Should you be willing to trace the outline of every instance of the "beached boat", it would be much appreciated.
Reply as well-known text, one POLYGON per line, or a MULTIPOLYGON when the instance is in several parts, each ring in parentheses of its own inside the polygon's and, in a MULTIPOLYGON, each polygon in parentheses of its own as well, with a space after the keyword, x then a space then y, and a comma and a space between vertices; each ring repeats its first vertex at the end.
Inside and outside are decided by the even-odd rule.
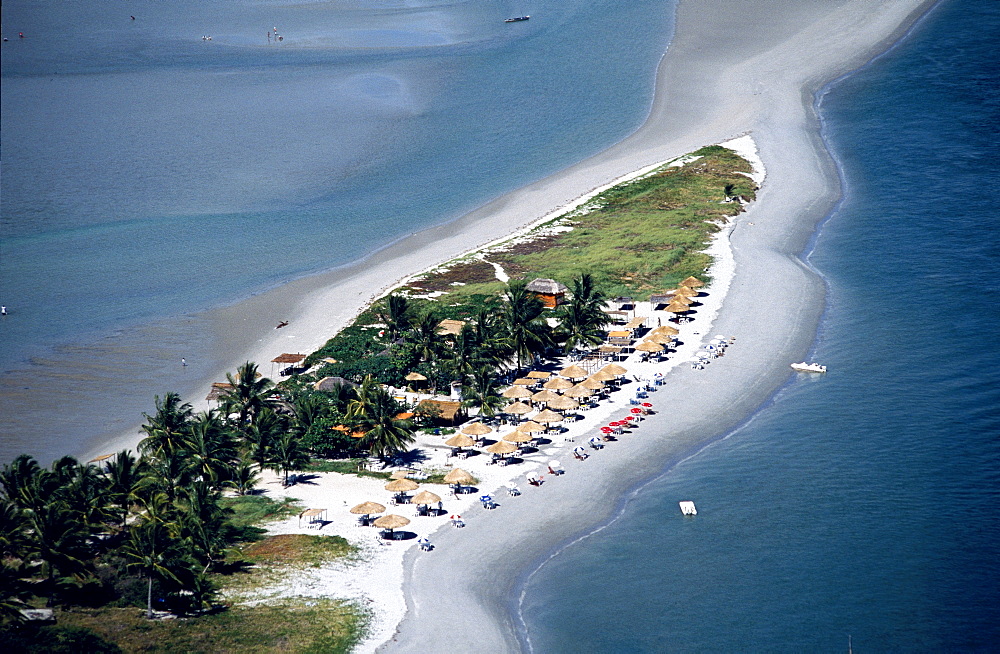
POLYGON ((519 16, 521 17, 516 17, 505 19, 504 23, 511 23, 525 21, 529 20, 531 16, 519 16))
POLYGON ((794 363, 790 364, 792 369, 801 372, 806 372, 825 373, 827 370, 826 366, 814 363, 799 362, 801 363, 794 363))

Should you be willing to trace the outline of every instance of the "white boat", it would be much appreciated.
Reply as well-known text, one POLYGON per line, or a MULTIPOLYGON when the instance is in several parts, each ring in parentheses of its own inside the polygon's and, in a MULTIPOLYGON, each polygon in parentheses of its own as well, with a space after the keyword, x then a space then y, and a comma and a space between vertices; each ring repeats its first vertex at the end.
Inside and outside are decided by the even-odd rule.
POLYGON ((693 516, 697 515, 697 511, 694 502, 690 501, 680 501, 679 504, 680 509, 683 515, 693 516))
POLYGON ((799 362, 801 363, 794 363, 790 364, 792 369, 801 372, 806 372, 825 373, 827 370, 826 366, 814 363, 799 362))
POLYGON ((529 20, 531 16, 519 16, 521 17, 516 17, 505 19, 504 23, 511 23, 525 21, 529 20))

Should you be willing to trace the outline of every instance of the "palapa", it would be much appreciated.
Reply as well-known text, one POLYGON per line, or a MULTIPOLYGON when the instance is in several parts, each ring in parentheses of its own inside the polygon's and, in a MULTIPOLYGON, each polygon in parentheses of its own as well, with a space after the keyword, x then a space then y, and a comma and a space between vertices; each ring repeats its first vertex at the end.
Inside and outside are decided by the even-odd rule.
POLYGON ((528 377, 521 378, 517 378, 511 383, 516 386, 533 386, 539 383, 539 380, 528 377))
POLYGON ((551 410, 546 409, 546 410, 540 412, 532 418, 535 422, 544 423, 560 422, 564 419, 563 416, 551 410))
POLYGON ((480 422, 473 422, 463 427, 460 433, 477 436, 492 433, 492 428, 480 422))
POLYGON ((444 482, 451 484, 472 483, 474 480, 473 476, 468 472, 460 468, 455 468, 446 474, 444 477, 444 482))
POLYGON ((607 382, 612 381, 616 379, 616 375, 603 369, 602 369, 591 375, 590 379, 592 379, 603 382, 607 382))
POLYGON ((390 476, 391 479, 403 479, 408 477, 411 471, 405 470, 396 470, 391 473, 390 476))
POLYGON ((652 334, 662 334, 675 335, 679 334, 679 330, 673 326, 667 325, 657 327, 650 332, 652 334))
POLYGON ((426 490, 419 493, 412 498, 411 503, 418 505, 429 505, 441 502, 441 497, 432 492, 426 490))
POLYGON ((572 398, 581 398, 588 397, 592 394, 592 390, 580 384, 578 384, 565 391, 562 396, 572 398))
POLYGON ((686 297, 695 297, 699 295, 699 292, 696 290, 687 286, 680 286, 675 293, 675 297, 679 296, 686 297))
POLYGON ((517 426, 515 430, 524 433, 537 433, 544 432, 546 428, 538 422, 532 421, 527 421, 517 426))
POLYGON ((686 286, 692 288, 699 288, 705 285, 705 283, 692 275, 680 282, 680 286, 686 286))
POLYGON ((557 373, 561 376, 573 379, 582 379, 588 376, 588 372, 579 366, 574 364, 565 368, 557 373))
POLYGON ((686 313, 690 311, 690 308, 686 305, 680 302, 673 302, 666 307, 665 311, 673 313, 686 313))
POLYGON ((501 393, 502 397, 509 399, 522 399, 531 397, 532 392, 523 386, 511 386, 501 393))
POLYGON ((385 490, 396 492, 402 492, 416 490, 419 486, 417 483, 409 479, 397 479, 385 485, 385 490))
POLYGON ((466 434, 459 433, 445 441, 445 445, 458 448, 465 447, 470 447, 475 444, 475 440, 466 434))
POLYGON ((686 306, 689 306, 695 302, 691 297, 683 296, 677 296, 673 297, 670 304, 672 305, 677 304, 682 304, 686 306))
POLYGON ((560 396, 556 393, 550 390, 545 389, 536 393, 531 396, 531 400, 534 402, 549 402, 556 399, 560 396))
POLYGON ((574 384, 569 380, 562 377, 554 377, 543 384, 544 389, 556 391, 570 389, 574 384))
POLYGON ((515 402, 508 405, 502 409, 502 412, 514 415, 523 415, 529 413, 533 410, 529 405, 522 402, 515 402))
POLYGON ((554 409, 562 411, 570 410, 578 408, 579 405, 577 401, 569 397, 561 396, 554 400, 549 402, 547 406, 551 409, 554 409))
POLYGON ((526 443, 532 441, 534 438, 529 434, 522 431, 515 430, 503 436, 501 440, 513 443, 526 443))
POLYGON ((599 371, 603 372, 606 371, 612 374, 612 375, 619 376, 627 374, 627 369, 615 363, 610 363, 604 367, 599 371))
POLYGON ((662 352, 664 348, 661 344, 648 340, 646 340, 635 346, 635 350, 645 352, 652 352, 650 353, 662 352))
POLYGON ((647 336, 645 340, 651 342, 666 346, 673 342, 673 338, 669 335, 660 333, 662 334, 651 334, 647 336))
POLYGON ((529 371, 526 376, 527 378, 543 380, 548 379, 553 375, 549 372, 539 371, 529 371))
POLYGON ((303 354, 284 353, 272 359, 272 363, 293 364, 303 361, 307 356, 303 354))
POLYGON ((423 381, 427 380, 427 377, 418 372, 414 371, 407 374, 404 379, 407 381, 423 381))
POLYGON ((513 443, 501 440, 486 448, 486 451, 492 454, 499 454, 501 455, 510 454, 516 451, 519 448, 513 443))
POLYGON ((409 519, 395 514, 390 514, 380 517, 374 521, 374 525, 377 527, 390 530, 406 526, 411 523, 409 519))
POLYGON ((385 506, 375 502, 367 501, 354 507, 349 511, 353 514, 368 515, 383 513, 386 509, 385 506))
POLYGON ((591 390, 600 390, 604 388, 605 384, 601 380, 590 377, 581 382, 578 385, 591 390))

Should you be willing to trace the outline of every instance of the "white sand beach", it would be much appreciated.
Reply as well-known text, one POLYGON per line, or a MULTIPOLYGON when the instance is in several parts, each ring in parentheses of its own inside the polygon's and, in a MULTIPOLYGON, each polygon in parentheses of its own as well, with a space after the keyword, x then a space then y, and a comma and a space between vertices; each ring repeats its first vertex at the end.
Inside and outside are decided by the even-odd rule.
MULTIPOLYGON (((861 65, 895 41, 932 4, 932 0, 898 0, 875 3, 862 0, 767 0, 739 5, 723 0, 680 0, 675 37, 659 68, 656 95, 648 121, 632 136, 595 157, 493 201, 457 221, 413 235, 355 265, 288 285, 212 314, 219 333, 246 347, 226 369, 231 371, 245 359, 265 364, 282 352, 309 353, 402 279, 506 236, 627 175, 711 144, 751 134, 768 175, 755 203, 718 240, 718 269, 703 313, 681 340, 692 349, 708 333, 737 337, 734 347, 704 370, 675 365, 651 397, 656 412, 639 429, 580 462, 567 455, 569 443, 554 442, 551 454, 565 465, 567 472, 535 488, 522 483, 519 497, 500 497, 498 509, 484 511, 471 496, 445 502, 448 513, 462 513, 468 526, 458 530, 435 518, 416 518, 408 506, 413 532, 432 539, 434 551, 421 552, 409 541, 377 546, 371 529, 356 527, 348 508, 366 499, 384 503, 390 493, 366 479, 328 480, 327 475, 285 491, 272 482, 267 489, 302 499, 309 507, 326 508, 332 522, 317 533, 337 533, 366 544, 373 558, 359 567, 325 571, 281 592, 366 598, 375 607, 373 631, 359 649, 408 652, 500 652, 526 649, 516 616, 518 590, 524 579, 562 543, 611 520, 627 490, 657 475, 739 424, 791 376, 788 364, 807 356, 823 306, 823 283, 798 256, 839 195, 839 181, 819 135, 813 95, 823 84, 861 65), (276 331, 271 318, 275 305, 287 310, 288 327, 276 331), (684 412, 665 411, 680 398, 685 398, 684 412)), ((483 493, 545 461, 477 470, 483 493)), ((577 444, 613 412, 628 410, 622 399, 615 399, 574 426, 577 444)), ((94 454, 134 446, 138 438, 132 430, 94 454)), ((299 530, 293 519, 276 528, 299 530)), ((422 449, 435 452, 436 442, 421 442, 422 449)))

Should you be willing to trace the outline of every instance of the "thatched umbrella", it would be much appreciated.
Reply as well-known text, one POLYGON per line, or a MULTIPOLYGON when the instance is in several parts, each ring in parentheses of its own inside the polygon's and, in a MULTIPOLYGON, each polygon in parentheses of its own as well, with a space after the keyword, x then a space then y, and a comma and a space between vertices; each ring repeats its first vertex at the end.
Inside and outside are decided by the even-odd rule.
POLYGON ((472 483, 474 479, 472 475, 466 471, 460 468, 455 468, 449 472, 444 476, 444 480, 446 483, 453 484, 472 483))
POLYGON ((574 384, 569 380, 562 377, 554 377, 543 384, 544 389, 555 391, 570 389, 574 384))
POLYGON ((405 470, 396 470, 391 473, 390 478, 395 480, 396 479, 403 479, 408 477, 411 471, 405 470))
POLYGON ((558 394, 553 391, 547 389, 538 392, 532 395, 531 400, 534 402, 549 402, 556 399, 560 397, 558 394))
POLYGON ((539 423, 551 423, 560 422, 564 419, 563 416, 551 410, 546 409, 546 410, 539 412, 535 417, 534 415, 533 420, 539 423))
POLYGON ((705 283, 694 276, 690 276, 680 282, 680 286, 686 286, 692 288, 699 288, 705 285, 705 283))
POLYGON ((480 422, 475 422, 469 424, 462 428, 461 433, 475 436, 479 436, 491 433, 494 429, 480 422))
POLYGON ((662 352, 664 348, 661 344, 646 340, 635 346, 635 350, 644 352, 648 352, 653 353, 662 352))
POLYGON ((403 492, 415 490, 420 486, 417 483, 409 479, 397 479, 385 485, 386 490, 394 492, 403 492))
POLYGON ((615 363, 610 363, 601 369, 599 372, 603 372, 605 371, 611 373, 612 375, 619 376, 627 374, 627 369, 615 363))
POLYGON ((645 340, 651 342, 666 346, 673 342, 673 338, 669 335, 660 333, 662 334, 651 334, 647 336, 645 340))
POLYGON ((498 454, 503 455, 510 454, 516 451, 519 448, 513 443, 501 440, 486 448, 486 451, 492 454, 498 454))
POLYGON ((394 514, 390 514, 380 517, 374 521, 374 525, 377 527, 390 530, 403 527, 411 523, 408 518, 394 514))
POLYGON ((690 297, 677 295, 672 298, 670 304, 682 304, 686 306, 690 306, 695 301, 690 297))
POLYGON ((516 430, 503 436, 502 440, 513 443, 526 443, 534 440, 534 437, 527 433, 516 430))
POLYGON ((579 366, 574 364, 565 368, 557 373, 561 376, 571 379, 585 379, 588 375, 587 371, 579 366))
POLYGON ((426 505, 435 504, 441 501, 441 497, 429 491, 425 490, 415 495, 411 501, 413 504, 420 505, 426 505))
POLYGON ((675 293, 675 297, 679 296, 688 297, 695 297, 699 295, 699 292, 687 286, 680 286, 675 293))
POLYGON ((580 384, 578 384, 565 391, 562 396, 572 398, 581 398, 588 397, 592 394, 592 390, 580 384))
POLYGON ((523 433, 537 433, 545 431, 545 427, 539 423, 534 421, 528 421, 523 423, 516 428, 516 431, 519 431, 523 433))
POLYGON ((548 408, 563 411, 570 410, 578 408, 579 405, 577 401, 569 397, 561 396, 558 398, 548 403, 548 408))
POLYGON ((578 385, 591 390, 599 390, 603 389, 605 384, 601 381, 592 377, 581 382, 578 385))
POLYGON ((458 448, 465 447, 470 447, 475 444, 475 440, 466 434, 459 433, 445 441, 445 445, 458 448))
POLYGON ((404 378, 407 381, 426 381, 428 378, 420 373, 414 371, 407 374, 404 378))
POLYGON ((502 409, 502 412, 514 415, 523 415, 529 413, 533 410, 529 405, 522 402, 515 402, 508 405, 502 409))
POLYGON ((523 386, 512 386, 503 391, 502 396, 509 399, 522 399, 531 397, 532 392, 523 386))
POLYGON ((678 329, 672 326, 668 325, 664 325, 653 329, 650 333, 653 334, 659 334, 676 335, 680 333, 678 329))
POLYGON ((686 313, 690 311, 690 308, 686 305, 680 302, 673 302, 666 307, 665 311, 678 314, 686 313))
POLYGON ((603 369, 591 375, 590 379, 592 379, 603 382, 607 382, 612 381, 616 379, 616 375, 603 369))
POLYGON ((386 509, 386 507, 375 502, 367 501, 354 507, 349 511, 353 514, 368 515, 383 513, 386 509))

